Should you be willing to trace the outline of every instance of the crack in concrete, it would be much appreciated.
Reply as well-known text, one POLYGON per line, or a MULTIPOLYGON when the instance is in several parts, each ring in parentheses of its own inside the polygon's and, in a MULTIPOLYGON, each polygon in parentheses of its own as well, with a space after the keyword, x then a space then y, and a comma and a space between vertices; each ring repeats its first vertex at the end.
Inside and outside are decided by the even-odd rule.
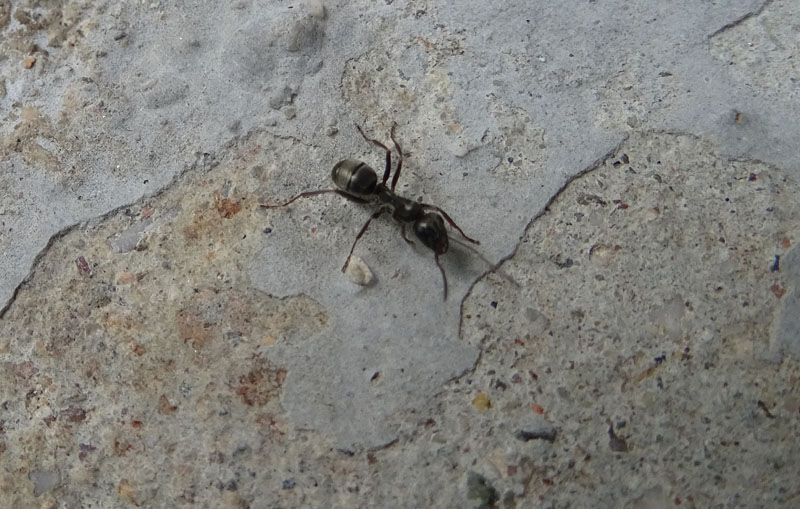
POLYGON ((753 11, 749 12, 737 19, 725 25, 706 37, 709 41, 718 35, 730 29, 735 27, 749 19, 753 17, 758 16, 771 4, 772 4, 773 0, 765 0, 759 8, 753 11))
POLYGON ((548 212, 550 206, 567 188, 572 182, 599 168, 602 162, 611 157, 628 141, 630 135, 626 132, 622 139, 603 155, 597 159, 580 171, 566 180, 562 185, 550 198, 547 202, 531 219, 525 227, 519 237, 512 251, 501 259, 480 276, 474 280, 461 300, 459 310, 459 316, 458 337, 461 337, 463 322, 463 306, 465 301, 471 294, 476 285, 490 274, 497 273, 504 263, 515 256, 527 232, 534 224, 538 219, 548 212))
MULTIPOLYGON (((179 183, 186 174, 197 169, 202 163, 207 172, 219 164, 220 158, 209 152, 198 152, 194 162, 176 174, 166 185, 150 194, 143 195, 136 199, 89 219, 86 219, 65 227, 51 235, 47 243, 36 255, 31 263, 29 271, 16 286, 7 301, 0 310, 0 319, 2 319, 16 300, 22 288, 32 280, 42 259, 57 241, 90 222, 101 222, 106 220, 123 210, 143 201, 157 198, 179 183), (206 165, 205 157, 211 157, 210 165, 206 165)), ((220 150, 222 151, 229 149, 231 141, 220 150)))
POLYGON ((16 300, 22 288, 33 279, 41 260, 58 240, 88 223, 105 221, 121 211, 147 200, 157 199, 177 185, 191 172, 199 170, 208 172, 216 168, 235 145, 261 133, 265 133, 277 139, 287 140, 307 146, 314 147, 293 136, 277 134, 263 128, 255 128, 240 136, 235 137, 227 141, 216 152, 195 152, 195 161, 178 172, 163 186, 151 193, 142 195, 131 201, 111 209, 104 213, 69 225, 52 234, 47 243, 41 248, 32 261, 28 272, 15 287, 11 295, 0 310, 0 319, 2 319, 16 300))

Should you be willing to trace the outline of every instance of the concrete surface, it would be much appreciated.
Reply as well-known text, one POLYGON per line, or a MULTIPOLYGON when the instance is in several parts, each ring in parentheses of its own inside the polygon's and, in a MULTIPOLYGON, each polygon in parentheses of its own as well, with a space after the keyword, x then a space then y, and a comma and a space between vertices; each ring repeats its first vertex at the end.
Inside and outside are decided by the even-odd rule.
POLYGON ((0 440, 0 492, 7 507, 789 507, 800 503, 800 338, 798 156, 800 133, 800 7, 791 1, 737 0, 713 4, 691 1, 455 2, 127 2, 0 2, 0 440), (384 153, 362 140, 353 124, 388 144, 392 122, 406 157, 397 192, 441 207, 481 246, 465 247, 455 232, 442 263, 450 291, 446 301, 431 250, 405 243, 391 217, 374 221, 354 251, 374 277, 366 287, 339 271, 356 234, 375 209, 328 193, 274 209, 261 209, 306 190, 330 188, 330 168, 343 157, 360 158, 382 173, 384 153))

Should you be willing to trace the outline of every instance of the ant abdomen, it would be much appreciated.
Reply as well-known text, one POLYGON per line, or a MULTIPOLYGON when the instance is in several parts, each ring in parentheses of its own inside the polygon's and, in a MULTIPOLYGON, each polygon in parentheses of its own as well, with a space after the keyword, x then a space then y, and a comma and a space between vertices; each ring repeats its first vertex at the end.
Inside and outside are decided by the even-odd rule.
POLYGON ((377 183, 377 175, 375 171, 365 163, 357 160, 349 159, 345 159, 336 164, 332 171, 332 179, 336 186, 343 191, 354 194, 364 196, 372 195, 375 191, 377 183))

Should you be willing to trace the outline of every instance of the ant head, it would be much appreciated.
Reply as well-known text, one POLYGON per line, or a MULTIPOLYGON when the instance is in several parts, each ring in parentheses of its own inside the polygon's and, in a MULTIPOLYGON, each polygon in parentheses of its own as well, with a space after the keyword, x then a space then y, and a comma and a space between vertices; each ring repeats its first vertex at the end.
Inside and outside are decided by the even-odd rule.
POLYGON ((432 213, 425 213, 422 217, 415 222, 413 226, 416 235, 424 245, 431 249, 438 255, 446 253, 449 247, 448 236, 443 219, 438 214, 432 213))

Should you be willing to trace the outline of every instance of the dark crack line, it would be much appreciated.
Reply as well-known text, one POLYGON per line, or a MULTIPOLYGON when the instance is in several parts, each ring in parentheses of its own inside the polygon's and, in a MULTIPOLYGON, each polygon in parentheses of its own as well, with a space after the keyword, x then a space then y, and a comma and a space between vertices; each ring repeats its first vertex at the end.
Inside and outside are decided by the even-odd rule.
POLYGON ((723 32, 735 27, 740 24, 753 17, 758 16, 770 5, 772 4, 773 0, 765 0, 759 8, 754 11, 749 12, 745 14, 739 18, 725 25, 709 35, 707 39, 712 39, 723 32))
MULTIPOLYGON (((2 319, 18 297, 20 292, 35 276, 41 260, 49 251, 56 242, 70 233, 83 227, 89 220, 103 222, 124 210, 144 201, 156 199, 175 185, 188 173, 195 170, 201 165, 207 171, 219 165, 219 158, 214 157, 211 153, 196 153, 196 158, 194 162, 179 172, 166 184, 161 188, 148 195, 143 195, 132 201, 119 206, 88 220, 86 219, 65 227, 51 235, 50 239, 34 258, 27 275, 17 284, 9 299, 0 310, 0 319, 2 319), (210 166, 206 161, 206 157, 210 157, 210 166)), ((230 143, 223 147, 224 151, 230 148, 230 143)))
POLYGON ((529 230, 539 218, 548 212, 550 206, 566 189, 572 182, 597 169, 601 166, 604 161, 612 157, 628 140, 630 135, 626 132, 620 141, 604 154, 589 165, 565 181, 560 188, 556 191, 542 208, 533 217, 529 222, 524 229, 512 251, 501 259, 480 276, 473 281, 460 303, 459 312, 459 318, 458 337, 461 338, 463 325, 463 306, 465 301, 471 294, 476 285, 484 279, 490 274, 497 273, 504 263, 514 257, 521 245, 522 241, 529 230))
POLYGON ((194 161, 173 176, 164 186, 150 194, 143 195, 132 201, 121 205, 90 219, 85 219, 63 228, 52 235, 46 244, 34 257, 27 275, 17 284, 8 300, 0 310, 0 319, 2 319, 16 300, 22 288, 32 280, 42 259, 52 247, 55 242, 72 232, 77 230, 89 220, 103 222, 124 210, 144 201, 156 199, 170 190, 191 172, 200 170, 206 172, 211 171, 220 164, 225 154, 238 144, 245 142, 252 137, 260 133, 265 133, 278 139, 290 140, 294 143, 299 143, 310 146, 293 136, 279 135, 262 128, 254 128, 242 136, 236 137, 223 144, 216 152, 196 152, 194 161))
POLYGON ((28 273, 16 286, 7 302, 0 310, 0 319, 2 319, 8 310, 17 298, 20 291, 24 285, 32 279, 41 260, 47 253, 54 243, 72 231, 80 226, 84 222, 79 222, 68 226, 57 232, 52 235, 46 244, 37 254, 31 264, 31 268, 28 273))
MULTIPOLYGON (((578 173, 567 180, 554 194, 537 214, 528 223, 511 253, 502 258, 494 265, 473 281, 460 303, 458 337, 461 338, 463 326, 463 304, 471 294, 475 286, 490 274, 496 273, 501 269, 503 264, 515 256, 526 234, 536 221, 546 213, 551 205, 566 189, 574 181, 599 168, 604 161, 612 157, 615 153, 620 151, 622 147, 630 139, 630 134, 626 132, 622 140, 604 155, 578 173)), ((687 131, 670 129, 666 130, 647 130, 637 133, 641 135, 661 134, 673 136, 684 136, 703 141, 704 137, 687 131)), ((780 169, 780 166, 767 163, 758 158, 732 158, 728 161, 763 164, 773 169, 780 169)), ((771 3, 771 0, 766 3, 771 3)))

